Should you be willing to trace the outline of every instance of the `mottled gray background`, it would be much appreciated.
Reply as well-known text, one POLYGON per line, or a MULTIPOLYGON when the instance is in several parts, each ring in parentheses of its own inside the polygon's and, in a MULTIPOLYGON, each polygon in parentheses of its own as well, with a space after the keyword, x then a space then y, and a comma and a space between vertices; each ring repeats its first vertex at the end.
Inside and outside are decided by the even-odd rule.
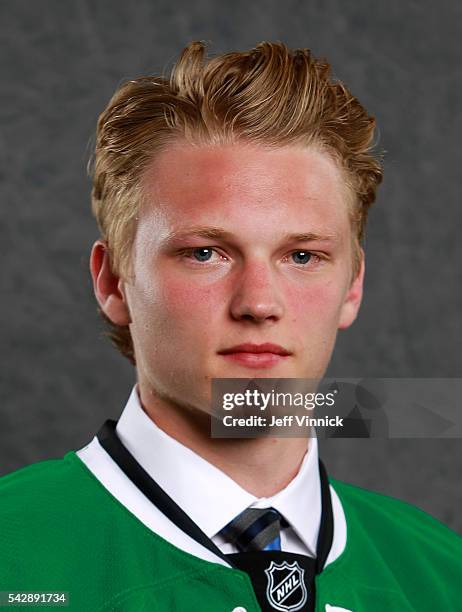
MULTIPOLYGON (((414 377, 461 377, 461 207, 460 155, 462 104, 461 64, 462 6, 461 2, 396 0, 384 2, 332 0, 322 1, 165 1, 4 0, 1 4, 0 103, 1 255, 3 269, 1 278, 2 368, 0 439, 0 475, 43 458, 62 456, 67 450, 83 446, 106 417, 118 417, 134 380, 133 369, 102 337, 87 269, 89 249, 97 234, 89 209, 90 184, 85 168, 97 116, 121 80, 168 69, 183 46, 195 38, 212 42, 212 52, 248 48, 263 40, 281 40, 292 46, 305 46, 330 59, 336 72, 379 120, 381 148, 386 151, 385 182, 370 220, 367 242, 367 291, 360 318, 351 330, 341 334, 329 374, 339 376, 414 377)), ((323 444, 322 454, 332 475, 410 501, 462 532, 460 471, 461 465, 460 440, 339 440, 323 444)))

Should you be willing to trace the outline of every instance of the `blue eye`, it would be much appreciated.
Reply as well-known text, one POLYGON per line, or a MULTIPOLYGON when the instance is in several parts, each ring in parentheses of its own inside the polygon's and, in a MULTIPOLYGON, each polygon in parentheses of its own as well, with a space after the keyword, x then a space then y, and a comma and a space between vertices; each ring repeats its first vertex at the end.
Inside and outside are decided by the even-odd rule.
POLYGON ((193 254, 196 260, 199 261, 204 262, 209 260, 212 255, 213 251, 212 249, 204 247, 200 247, 202 248, 197 248, 193 250, 193 254))
POLYGON ((292 254, 293 261, 298 264, 304 264, 308 263, 312 256, 313 255, 309 252, 305 251, 297 251, 292 254))

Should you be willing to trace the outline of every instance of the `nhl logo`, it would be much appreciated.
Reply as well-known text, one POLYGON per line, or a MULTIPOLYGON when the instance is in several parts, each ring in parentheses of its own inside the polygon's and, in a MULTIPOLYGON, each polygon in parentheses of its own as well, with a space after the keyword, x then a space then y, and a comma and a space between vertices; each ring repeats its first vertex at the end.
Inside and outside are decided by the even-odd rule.
POLYGON ((294 612, 301 609, 307 601, 308 595, 307 589, 304 580, 304 569, 300 568, 297 561, 290 563, 286 561, 278 565, 272 560, 270 566, 265 571, 268 581, 266 592, 267 598, 272 607, 283 612, 294 612))

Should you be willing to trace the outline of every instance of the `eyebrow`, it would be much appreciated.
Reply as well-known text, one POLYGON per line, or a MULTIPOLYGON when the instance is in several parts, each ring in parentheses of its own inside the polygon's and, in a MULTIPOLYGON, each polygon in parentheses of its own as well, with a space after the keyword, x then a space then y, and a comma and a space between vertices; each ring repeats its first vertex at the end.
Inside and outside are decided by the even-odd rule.
MULTIPOLYGON (((187 229, 179 230, 168 235, 164 240, 164 244, 169 244, 190 237, 199 237, 213 239, 231 240, 236 237, 231 233, 219 227, 205 226, 194 226, 187 229)), ((304 233, 287 233, 283 235, 281 241, 288 242, 306 242, 323 241, 336 242, 338 239, 338 235, 334 233, 325 233, 308 232, 304 233)))
POLYGON ((285 234, 282 240, 289 242, 304 242, 321 241, 325 241, 334 242, 338 240, 338 235, 335 233, 324 233, 324 234, 312 232, 306 233, 285 234))
POLYGON ((218 227, 206 226, 194 226, 189 228, 170 233, 164 241, 168 243, 190 237, 218 238, 227 239, 232 238, 232 234, 218 227))

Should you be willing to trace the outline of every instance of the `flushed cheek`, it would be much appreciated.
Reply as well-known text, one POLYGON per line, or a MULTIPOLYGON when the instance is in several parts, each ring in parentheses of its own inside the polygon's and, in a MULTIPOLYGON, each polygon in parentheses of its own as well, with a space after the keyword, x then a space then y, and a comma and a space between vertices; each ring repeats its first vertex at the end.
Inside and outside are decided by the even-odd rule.
POLYGON ((310 290, 298 291, 288 290, 286 294, 287 298, 286 306, 291 315, 289 321, 289 329, 290 337, 294 341, 297 355, 296 370, 293 375, 309 378, 318 378, 323 376, 334 345, 338 327, 339 295, 327 284, 311 286, 310 290))
POLYGON ((310 329, 314 327, 318 328, 326 326, 334 326, 338 317, 341 299, 337 286, 332 283, 325 282, 310 285, 310 287, 300 288, 287 287, 284 291, 286 307, 286 312, 290 314, 291 321, 306 329, 310 329))
POLYGON ((190 308, 194 305, 207 310, 209 303, 218 292, 210 287, 199 286, 195 283, 191 282, 186 282, 183 278, 177 281, 170 280, 163 283, 163 292, 170 305, 176 309, 190 308))
POLYGON ((162 320, 174 326, 177 332, 181 331, 189 335, 198 336, 204 335, 219 315, 223 306, 223 301, 219 299, 218 292, 208 287, 200 287, 192 283, 187 283, 183 280, 176 281, 169 278, 168 282, 161 283, 159 287, 159 299, 155 308, 161 311, 162 320))

